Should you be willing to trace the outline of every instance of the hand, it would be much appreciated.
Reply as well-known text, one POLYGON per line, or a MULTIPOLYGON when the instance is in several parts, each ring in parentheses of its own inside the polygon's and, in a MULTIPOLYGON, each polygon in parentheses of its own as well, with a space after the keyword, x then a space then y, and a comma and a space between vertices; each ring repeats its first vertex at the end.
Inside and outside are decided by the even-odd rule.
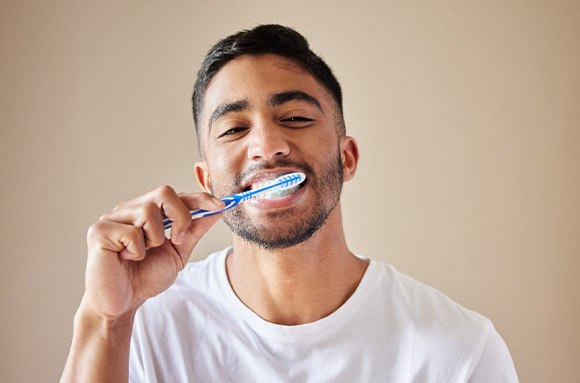
POLYGON ((114 319, 137 309, 145 300, 158 294, 170 287, 187 263, 194 247, 207 230, 219 219, 220 214, 191 221, 190 210, 196 209, 217 210, 223 207, 223 202, 206 193, 178 194, 169 186, 163 186, 149 193, 130 201, 120 204, 90 227, 87 235, 88 257, 85 281, 85 294, 81 305, 101 318, 114 319), (163 226, 163 215, 173 220, 170 239, 166 238, 163 226))

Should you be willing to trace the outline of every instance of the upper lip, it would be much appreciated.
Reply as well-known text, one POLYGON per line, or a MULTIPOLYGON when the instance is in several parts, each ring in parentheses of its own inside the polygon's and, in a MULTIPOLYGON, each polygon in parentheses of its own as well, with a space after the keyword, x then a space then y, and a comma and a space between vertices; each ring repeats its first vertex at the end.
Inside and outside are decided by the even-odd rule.
POLYGON ((254 183, 266 181, 275 179, 283 175, 299 171, 298 170, 292 169, 267 169, 265 170, 256 172, 247 177, 242 183, 242 190, 248 190, 254 183))

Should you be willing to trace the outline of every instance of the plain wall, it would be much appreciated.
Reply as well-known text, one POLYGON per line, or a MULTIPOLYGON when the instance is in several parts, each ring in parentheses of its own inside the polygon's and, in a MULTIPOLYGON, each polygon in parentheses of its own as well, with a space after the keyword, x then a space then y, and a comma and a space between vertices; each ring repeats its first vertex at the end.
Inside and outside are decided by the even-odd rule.
MULTIPOLYGON (((577 382, 580 375, 580 19, 579 1, 394 1, 390 2, 315 1, 271 2, 273 1, 212 1, 0 1, 0 166, 1 172, 0 311, 0 380, 4 382, 56 382, 62 370, 71 340, 73 316, 83 292, 86 229, 112 206, 166 183, 181 191, 198 191, 192 168, 197 156, 189 99, 195 74, 205 52, 217 40, 240 29, 273 22, 293 26, 308 37, 314 49, 327 60, 344 87, 347 131, 360 142, 361 159, 357 176, 344 187, 343 204, 347 239, 353 252, 392 263, 402 271, 436 287, 460 303, 491 318, 509 346, 522 382, 577 382)), ((199 258, 230 243, 228 231, 221 223, 202 240, 193 257, 199 258)))

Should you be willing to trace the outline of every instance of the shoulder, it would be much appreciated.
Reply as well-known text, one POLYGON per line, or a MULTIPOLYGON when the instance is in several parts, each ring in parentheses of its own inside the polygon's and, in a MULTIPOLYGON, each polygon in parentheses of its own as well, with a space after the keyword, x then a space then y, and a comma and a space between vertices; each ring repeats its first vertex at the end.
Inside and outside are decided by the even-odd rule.
POLYGON ((432 326, 436 324, 443 326, 449 325, 462 327, 464 326, 483 331, 489 326, 490 322, 486 317, 459 304, 437 289, 399 271, 391 265, 382 262, 372 261, 377 263, 382 272, 380 279, 381 288, 402 315, 407 316, 416 325, 427 325, 432 326))
POLYGON ((380 298, 384 304, 384 314, 395 330, 407 344, 411 344, 415 361, 420 364, 429 365, 431 369, 444 371, 448 368, 462 368, 466 377, 478 363, 488 338, 494 331, 492 323, 488 318, 457 303, 438 290, 400 272, 393 267, 385 263, 375 261, 380 271, 378 281, 380 298), (437 358, 432 357, 437 354, 437 358))

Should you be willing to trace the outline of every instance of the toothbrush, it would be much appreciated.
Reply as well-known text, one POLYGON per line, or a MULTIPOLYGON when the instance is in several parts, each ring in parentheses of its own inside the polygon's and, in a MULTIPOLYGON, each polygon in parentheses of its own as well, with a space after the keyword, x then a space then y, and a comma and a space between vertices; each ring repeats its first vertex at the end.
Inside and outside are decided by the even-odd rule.
MULTIPOLYGON (((261 197, 259 195, 263 193, 289 189, 303 182, 306 178, 305 174, 298 172, 283 175, 275 179, 264 186, 256 189, 235 194, 221 198, 221 200, 225 202, 226 206, 222 209, 217 211, 200 209, 191 211, 191 220, 221 213, 230 209, 244 202, 254 198, 261 197)), ((171 227, 172 222, 169 218, 165 218, 163 221, 165 231, 171 227)))

